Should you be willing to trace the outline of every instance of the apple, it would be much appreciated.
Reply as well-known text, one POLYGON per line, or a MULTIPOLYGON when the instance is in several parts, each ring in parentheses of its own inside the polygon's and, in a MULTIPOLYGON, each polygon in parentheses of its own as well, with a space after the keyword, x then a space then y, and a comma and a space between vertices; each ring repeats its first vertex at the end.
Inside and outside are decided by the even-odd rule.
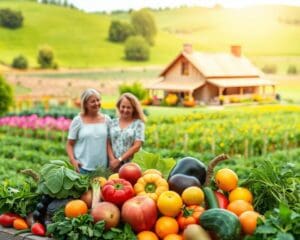
POLYGON ((120 178, 124 179, 128 181, 133 185, 137 182, 137 181, 142 175, 142 171, 139 165, 135 163, 129 162, 121 166, 118 172, 120 178))
POLYGON ((116 227, 118 224, 120 220, 120 211, 118 207, 112 203, 108 202, 99 202, 91 209, 91 213, 90 213, 94 220, 94 224, 95 223, 102 220, 106 221, 105 222, 105 229, 108 230, 113 227, 116 227))
POLYGON ((153 226, 154 226, 157 219, 157 209, 155 201, 151 198, 147 196, 143 195, 139 195, 132 198, 126 201, 123 205, 121 211, 121 215, 123 220, 130 225, 131 225, 132 229, 138 233, 139 232, 144 231, 151 230, 153 226))

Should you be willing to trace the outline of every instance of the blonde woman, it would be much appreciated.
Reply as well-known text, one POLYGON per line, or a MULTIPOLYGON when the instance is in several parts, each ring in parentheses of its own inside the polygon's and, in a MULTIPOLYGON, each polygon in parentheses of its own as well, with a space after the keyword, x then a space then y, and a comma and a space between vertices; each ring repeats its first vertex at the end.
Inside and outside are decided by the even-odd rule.
POLYGON ((129 93, 124 93, 119 98, 116 105, 118 113, 118 117, 110 121, 109 128, 109 132, 108 151, 110 168, 116 172, 122 164, 131 160, 136 152, 140 149, 144 141, 145 117, 141 105, 139 101, 133 94, 129 93))
POLYGON ((81 96, 81 112, 73 119, 69 129, 68 138, 66 146, 66 150, 71 163, 73 165, 77 172, 84 173, 88 173, 95 170, 98 166, 104 167, 108 167, 107 145, 108 127, 110 117, 100 112, 101 102, 101 98, 100 93, 96 90, 91 88, 84 91, 81 96))

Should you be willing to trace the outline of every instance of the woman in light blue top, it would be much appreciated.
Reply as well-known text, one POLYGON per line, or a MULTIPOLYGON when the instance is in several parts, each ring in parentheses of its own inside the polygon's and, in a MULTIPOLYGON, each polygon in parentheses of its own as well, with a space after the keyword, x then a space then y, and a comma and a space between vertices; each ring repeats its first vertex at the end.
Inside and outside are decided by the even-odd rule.
POLYGON ((141 107, 141 105, 137 98, 131 93, 124 93, 119 99, 116 104, 118 112, 119 117, 110 121, 109 126, 109 135, 108 148, 109 164, 111 169, 116 172, 122 164, 131 160, 133 156, 141 147, 144 141, 145 117, 141 107))
POLYGON ((72 165, 75 167, 76 171, 83 173, 87 173, 93 171, 98 167, 108 167, 107 144, 108 128, 108 124, 110 120, 109 116, 102 114, 99 110, 101 106, 101 98, 99 92, 94 89, 86 89, 81 96, 81 112, 73 119, 69 129, 68 138, 66 148, 68 156, 72 165))

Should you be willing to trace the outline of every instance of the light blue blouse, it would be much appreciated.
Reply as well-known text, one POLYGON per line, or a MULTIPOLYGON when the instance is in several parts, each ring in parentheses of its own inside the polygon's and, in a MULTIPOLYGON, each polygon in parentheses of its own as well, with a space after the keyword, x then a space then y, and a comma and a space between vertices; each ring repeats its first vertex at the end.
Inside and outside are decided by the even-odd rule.
POLYGON ((69 130, 68 139, 76 140, 74 148, 74 153, 75 159, 79 161, 82 165, 81 167, 85 170, 91 171, 95 170, 99 166, 104 167, 108 167, 107 147, 108 125, 110 120, 110 116, 104 115, 106 120, 102 123, 84 123, 79 115, 72 120, 69 130))
POLYGON ((118 118, 111 120, 109 124, 109 136, 111 143, 113 152, 115 157, 118 158, 122 156, 134 143, 137 140, 144 142, 145 137, 144 136, 145 124, 141 120, 137 119, 133 121, 130 125, 123 129, 120 128, 119 122, 119 118, 118 118))

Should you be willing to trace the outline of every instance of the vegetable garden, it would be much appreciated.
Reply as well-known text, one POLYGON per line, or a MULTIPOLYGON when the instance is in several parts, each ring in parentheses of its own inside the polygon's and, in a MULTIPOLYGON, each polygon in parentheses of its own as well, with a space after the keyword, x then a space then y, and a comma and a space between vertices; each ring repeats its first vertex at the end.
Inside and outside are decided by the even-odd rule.
POLYGON ((0 118, 0 196, 0 224, 26 231, 30 228, 33 234, 42 235, 48 234, 56 239, 141 239, 186 240, 209 239, 300 239, 300 181, 299 177, 300 133, 300 106, 271 106, 260 106, 214 112, 207 112, 171 117, 153 117, 149 114, 146 131, 146 141, 142 151, 135 155, 133 162, 136 171, 128 173, 124 169, 117 175, 99 168, 94 175, 83 176, 76 173, 69 164, 65 149, 65 141, 70 118, 62 113, 48 116, 32 112, 27 116, 8 116, 0 118), (127 192, 121 200, 106 192, 119 190, 115 186, 126 186, 127 192), (210 163, 217 156, 222 160, 215 166, 210 163), (87 199, 82 197, 87 190, 91 196, 87 199), (113 217, 112 221, 105 217, 108 213, 113 217), (17 214, 9 216, 7 212, 17 214))

